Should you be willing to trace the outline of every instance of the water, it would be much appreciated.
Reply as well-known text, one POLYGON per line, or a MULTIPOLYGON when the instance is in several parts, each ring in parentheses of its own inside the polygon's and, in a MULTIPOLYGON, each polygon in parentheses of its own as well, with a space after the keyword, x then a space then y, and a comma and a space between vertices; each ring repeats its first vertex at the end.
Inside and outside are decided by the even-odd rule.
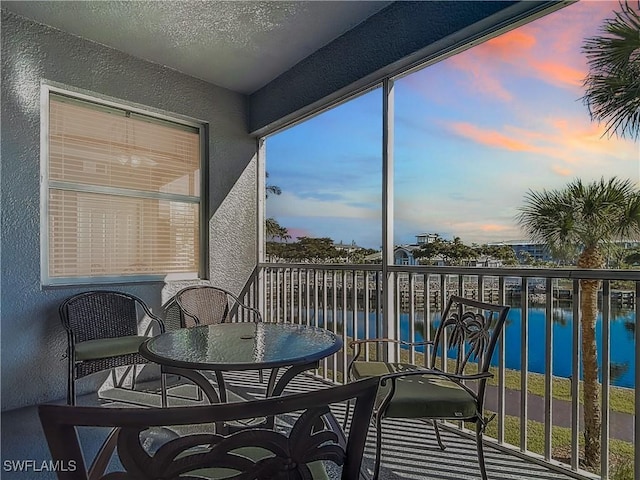
MULTIPOLYGON (((611 347, 611 385, 634 388, 635 370, 635 315, 633 310, 628 308, 612 308, 610 329, 611 347)), ((573 312, 570 305, 554 308, 553 335, 553 375, 568 378, 572 375, 572 338, 573 312)), ((529 307, 529 372, 545 373, 545 341, 546 315, 544 307, 529 307)), ((517 370, 521 369, 521 307, 512 307, 509 312, 505 329, 505 359, 507 368, 517 370)), ((401 313, 401 340, 409 340, 409 313, 401 313)), ((599 314, 596 327, 599 361, 601 366, 602 331, 601 327, 602 319, 599 314)), ((424 318, 422 313, 416 313, 415 319, 416 341, 420 341, 424 338, 417 332, 423 328, 424 318)), ((376 336, 376 319, 375 312, 370 312, 368 316, 370 336, 376 336)), ((364 338, 364 311, 359 311, 357 316, 358 320, 358 338, 364 338)), ((347 312, 347 335, 353 336, 353 312, 347 312)), ((433 312, 431 322, 438 322, 439 312, 433 312)), ((337 311, 338 325, 342 324, 342 311, 337 311)), ((333 312, 329 310, 326 315, 330 323, 333 316, 333 312)), ((323 326, 322 312, 319 312, 319 323, 323 326)))

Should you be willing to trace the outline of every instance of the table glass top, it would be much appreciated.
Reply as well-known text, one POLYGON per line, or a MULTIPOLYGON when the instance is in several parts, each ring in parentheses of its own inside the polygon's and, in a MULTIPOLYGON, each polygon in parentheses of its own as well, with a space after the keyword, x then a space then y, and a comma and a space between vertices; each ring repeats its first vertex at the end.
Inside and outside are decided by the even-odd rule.
POLYGON ((149 359, 158 363, 180 367, 203 369, 223 369, 227 368, 240 369, 262 368, 309 363, 328 356, 340 350, 343 341, 330 331, 320 328, 302 325, 263 323, 224 323, 220 324, 171 331, 152 338, 141 349, 141 353, 149 359))

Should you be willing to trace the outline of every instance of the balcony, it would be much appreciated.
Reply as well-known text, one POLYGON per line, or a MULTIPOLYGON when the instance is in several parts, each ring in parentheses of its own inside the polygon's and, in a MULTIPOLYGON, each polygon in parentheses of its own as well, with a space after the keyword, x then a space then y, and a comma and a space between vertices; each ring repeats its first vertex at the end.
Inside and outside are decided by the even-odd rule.
MULTIPOLYGON (((555 356, 563 357, 573 379, 579 378, 578 327, 567 318, 578 318, 576 306, 560 309, 561 301, 578 298, 580 278, 602 279, 602 375, 603 447, 602 478, 615 478, 618 432, 625 427, 623 439, 640 437, 640 428, 634 423, 640 409, 634 390, 627 413, 614 411, 620 389, 616 385, 618 373, 639 383, 637 357, 621 372, 612 326, 628 327, 634 355, 638 342, 634 325, 614 321, 617 302, 633 300, 632 312, 637 319, 638 279, 636 273, 557 270, 391 267, 394 229, 394 82, 421 65, 431 64, 574 3, 567 0, 517 2, 292 2, 285 7, 277 2, 195 2, 183 10, 161 2, 4 2, 2 6, 3 58, 3 114, 11 120, 2 127, 2 275, 2 459, 48 458, 33 405, 58 401, 65 396, 65 336, 56 311, 63 299, 86 289, 113 288, 141 296, 156 312, 186 281, 159 275, 131 277, 130 264, 109 280, 97 275, 50 287, 42 280, 49 256, 42 181, 46 162, 46 108, 41 99, 43 85, 64 90, 71 96, 131 107, 163 120, 165 116, 197 122, 206 131, 200 172, 202 196, 198 278, 222 284, 236 292, 244 288, 249 299, 263 310, 268 321, 321 323, 347 337, 427 335, 447 291, 520 305, 522 329, 509 326, 517 347, 505 340, 496 364, 496 383, 490 399, 496 412, 489 468, 496 478, 557 478, 586 476, 577 461, 581 419, 578 382, 568 383, 557 370, 546 367, 555 356), (365 92, 375 92, 379 101, 380 164, 384 266, 264 264, 266 137, 365 92), (510 364, 512 353, 523 371, 541 358, 544 369, 520 377, 510 364), (567 348, 559 348, 554 321, 570 325, 567 348), (569 441, 561 452, 555 436, 558 427, 569 441), (541 333, 533 333, 541 310, 544 315, 541 333), (630 282, 622 290, 617 282, 630 282), (533 351, 541 343, 542 354, 533 351)), ((387 453, 389 478, 459 478, 461 473, 434 467, 455 460, 470 478, 478 474, 463 431, 453 424, 447 435, 451 448, 442 456, 427 443, 390 441, 387 453)), ((321 381, 342 382, 349 351, 342 351, 315 373, 321 381)), ((403 350, 379 353, 423 362, 423 352, 403 350)), ((89 402, 104 379, 97 376, 81 386, 89 402)), ((98 226, 126 245, 115 226, 126 223, 120 218, 98 226)), ((423 425, 401 426, 403 441, 411 431, 420 436, 423 425)), ((640 459, 633 439, 626 446, 632 457, 640 459)), ((324 152, 331 141, 304 150, 324 152)), ((520 176, 524 166, 515 163, 513 178, 520 176)), ((96 172, 96 166, 87 161, 86 172, 96 172)), ((145 230, 131 224, 131 233, 145 230)), ((150 243, 141 235, 137 244, 150 243)), ((353 229, 356 217, 347 220, 353 229)))
MULTIPOLYGON (((563 269, 501 269, 407 266, 388 267, 392 296, 385 296, 382 267, 378 265, 358 265, 262 264, 245 291, 245 300, 261 307, 266 321, 301 323, 324 326, 341 335, 344 341, 382 336, 405 339, 429 338, 432 323, 448 294, 456 294, 510 304, 516 315, 509 318, 495 364, 495 381, 488 393, 487 409, 497 414, 486 435, 488 472, 491 477, 520 479, 625 478, 619 459, 626 450, 630 461, 640 448, 634 441, 634 411, 621 412, 620 403, 624 399, 634 405, 639 405, 635 390, 613 385, 636 380, 637 358, 621 376, 612 357, 612 337, 622 311, 637 316, 640 281, 633 271, 587 271, 563 269), (582 420, 579 383, 570 381, 565 372, 555 371, 569 366, 571 378, 579 378, 579 331, 577 302, 567 303, 560 285, 569 285, 572 298, 579 297, 579 279, 598 279, 602 281, 599 331, 602 339, 599 354, 602 364, 602 460, 599 474, 586 472, 578 462, 582 420), (621 295, 612 287, 620 282, 633 286, 634 296, 621 295), (563 344, 562 329, 571 331, 569 344, 563 344), (515 358, 525 367, 515 370, 511 364, 515 358), (542 372, 537 367, 540 353, 544 357, 542 372), (392 298, 388 311, 384 305, 384 298, 392 298), (386 310, 391 321, 384 322, 386 310), (561 317, 568 312, 572 313, 571 318, 561 317), (553 358, 554 370, 548 367, 553 358)), ((479 478, 472 434, 459 425, 447 424, 445 430, 446 452, 439 451, 429 426, 419 421, 395 420, 387 422, 384 432, 383 477, 392 479, 429 478, 437 472, 437 478, 479 478)), ((34 406, 2 413, 3 433, 25 441, 4 442, 3 458, 48 458, 34 406)), ((290 392, 308 390, 343 381, 350 352, 346 349, 324 362, 313 378, 300 379, 291 385, 290 392)), ((231 386, 249 395, 260 395, 261 389, 257 377, 247 381, 237 376, 231 379, 231 386)), ((366 352, 370 355, 398 356, 417 364, 425 362, 423 352, 415 350, 397 350, 386 352, 366 352)), ((80 403, 87 404, 115 400, 110 391, 84 396, 80 403)), ((366 453, 366 466, 371 467, 374 445, 371 438, 366 453)), ((5 472, 9 478, 20 478, 16 472, 5 472)), ((631 342, 634 351, 638 339, 634 337, 631 342)), ((137 403, 135 395, 124 400, 137 403)))
MULTIPOLYGON (((632 319, 639 311, 637 300, 640 286, 636 271, 513 268, 509 269, 468 268, 462 267, 388 266, 385 279, 381 265, 345 265, 273 264, 260 264, 254 283, 246 290, 247 298, 258 303, 264 312, 266 321, 303 323, 324 326, 341 335, 344 341, 385 336, 405 340, 430 339, 433 324, 449 293, 511 305, 512 309, 495 361, 495 380, 487 399, 487 407, 497 415, 490 429, 488 442, 498 450, 576 478, 627 478, 623 472, 638 457, 637 430, 634 421, 639 403, 634 385, 637 381, 638 359, 635 354, 638 334, 632 319), (596 279, 602 282, 599 301, 598 342, 601 381, 602 445, 601 465, 588 473, 579 461, 582 432, 581 382, 571 381, 580 377, 580 320, 578 301, 581 279, 596 279), (627 455, 627 466, 619 460, 627 455), (391 303, 385 309, 385 298, 391 303)), ((321 379, 339 383, 343 381, 350 352, 346 348, 324 364, 318 374, 321 379)), ((423 365, 425 358, 422 351, 397 349, 386 352, 366 351, 369 356, 381 355, 423 365)), ((469 433, 459 426, 450 424, 451 431, 465 436, 469 433)))
MULTIPOLYGON (((380 480, 437 478, 442 479, 479 478, 474 441, 449 430, 442 432, 443 440, 447 446, 446 452, 441 451, 437 445, 431 428, 417 420, 389 421, 384 433, 383 465, 380 480)), ((48 449, 41 434, 35 406, 6 412, 2 414, 3 435, 12 436, 12 442, 3 442, 3 479, 28 478, 31 474, 42 480, 55 479, 55 473, 41 470, 36 474, 33 466, 23 463, 6 463, 29 459, 34 460, 38 469, 49 456, 48 449)), ((494 448, 487 448, 486 453, 487 467, 490 478, 521 480, 570 480, 569 476, 549 469, 544 466, 494 448)), ((133 404, 159 405, 158 382, 137 387, 147 392, 130 393, 126 391, 107 390, 101 394, 101 399, 93 393, 79 398, 79 405, 104 404, 115 406, 129 406, 133 404)), ((264 390, 256 374, 247 376, 247 372, 225 374, 229 387, 247 397, 259 397, 264 390)), ((287 388, 287 393, 298 393, 326 387, 332 383, 323 378, 311 378, 304 376, 293 380, 287 388)), ((365 455, 363 470, 371 474, 375 446, 372 429, 370 429, 365 455)), ((96 450, 104 439, 101 433, 85 431, 80 434, 86 448, 96 450)), ((194 398, 195 390, 190 390, 192 386, 179 385, 172 387, 175 393, 194 398)), ((343 418, 344 409, 334 411, 339 421, 343 418)))

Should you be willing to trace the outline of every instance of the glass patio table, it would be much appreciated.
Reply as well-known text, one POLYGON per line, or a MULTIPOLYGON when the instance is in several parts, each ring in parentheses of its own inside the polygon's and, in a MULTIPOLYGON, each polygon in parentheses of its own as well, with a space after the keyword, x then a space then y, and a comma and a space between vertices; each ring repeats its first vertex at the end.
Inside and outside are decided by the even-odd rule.
POLYGON ((332 332, 318 327, 293 324, 254 322, 237 323, 225 323, 173 330, 151 338, 141 345, 140 352, 143 357, 160 365, 163 383, 162 394, 162 405, 167 406, 166 389, 164 383, 164 374, 173 374, 185 377, 200 387, 211 403, 227 402, 226 388, 222 371, 271 370, 266 392, 266 396, 276 396, 281 394, 288 383, 299 373, 319 367, 319 361, 339 351, 344 342, 332 332), (219 395, 204 375, 201 371, 211 371, 215 374, 219 395), (277 379, 278 370, 288 366, 286 371, 277 379))

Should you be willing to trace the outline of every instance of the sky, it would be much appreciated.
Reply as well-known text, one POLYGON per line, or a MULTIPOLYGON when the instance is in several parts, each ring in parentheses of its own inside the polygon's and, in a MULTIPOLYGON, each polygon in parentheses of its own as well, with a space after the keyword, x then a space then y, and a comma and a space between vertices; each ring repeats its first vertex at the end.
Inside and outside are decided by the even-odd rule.
MULTIPOLYGON (((588 72, 586 57, 580 50, 584 39, 598 34, 604 19, 611 18, 619 5, 617 1, 583 0, 431 66, 395 80, 394 197, 394 244, 414 244, 416 234, 436 233, 447 240, 457 236, 466 244, 496 242, 526 238, 515 219, 527 190, 558 189, 577 178, 587 181, 616 176, 634 181, 640 186, 640 143, 603 135, 605 127, 592 122, 581 98, 584 94, 582 83, 588 72)), ((382 93, 380 87, 266 139, 268 184, 280 186, 283 194, 268 196, 266 214, 288 230, 293 239, 300 236, 331 237, 335 242, 354 243, 367 248, 379 248, 382 242, 382 93)))

